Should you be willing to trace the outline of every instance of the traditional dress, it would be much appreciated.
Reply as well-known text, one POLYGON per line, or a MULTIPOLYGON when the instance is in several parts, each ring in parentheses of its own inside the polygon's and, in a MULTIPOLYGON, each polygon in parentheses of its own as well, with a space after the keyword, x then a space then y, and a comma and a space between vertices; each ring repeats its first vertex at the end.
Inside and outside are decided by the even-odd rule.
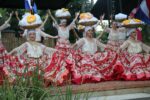
POLYGON ((58 85, 63 84, 65 76, 66 78, 68 74, 68 70, 66 68, 67 64, 65 62, 63 58, 63 54, 54 49, 47 47, 39 43, 31 41, 29 41, 14 49, 11 53, 14 56, 10 55, 9 57, 9 61, 6 67, 4 67, 5 74, 9 77, 9 79, 13 81, 17 79, 16 78, 24 77, 28 77, 29 76, 34 75, 34 73, 41 75, 40 71, 41 72, 43 72, 42 76, 44 77, 44 80, 54 83, 58 85))
POLYGON ((124 80, 137 80, 150 79, 150 67, 149 63, 150 59, 150 55, 149 54, 146 54, 142 53, 143 50, 147 52, 148 53, 150 51, 150 47, 149 47, 141 42, 136 40, 128 39, 130 40, 125 41, 123 45, 122 44, 120 48, 125 51, 120 53, 119 56, 118 62, 120 63, 120 67, 121 65, 124 69, 124 71, 122 75, 124 80))
MULTIPOLYGON (((71 47, 70 40, 69 42, 70 33, 69 33, 72 28, 73 26, 74 28, 74 21, 63 30, 56 22, 54 25, 57 29, 58 31, 58 37, 59 37, 57 41, 56 46, 55 48, 64 52, 65 52, 66 55, 69 55, 71 47)), ((66 20, 62 19, 64 20, 60 20, 63 21, 61 23, 65 22, 66 24, 66 20)))
POLYGON ((78 49, 76 52, 74 52, 72 59, 73 57, 73 62, 75 63, 71 69, 72 73, 72 81, 77 84, 80 84, 88 82, 98 82, 104 80, 111 80, 112 74, 113 74, 113 70, 112 67, 115 62, 116 56, 116 54, 115 53, 103 52, 95 53, 98 51, 98 47, 103 48, 103 50, 106 46, 98 41, 98 40, 94 38, 89 41, 87 38, 82 38, 76 43, 79 48, 80 48, 82 52, 81 53, 78 49))
POLYGON ((121 46, 126 39, 126 29, 124 28, 117 28, 116 30, 108 28, 106 31, 110 32, 109 33, 107 45, 106 50, 109 50, 114 51, 118 50, 118 47, 120 47, 120 44, 121 46))
POLYGON ((56 49, 63 51, 67 53, 69 53, 71 45, 69 39, 69 32, 70 30, 68 26, 66 29, 67 30, 62 30, 59 26, 58 28, 58 33, 59 39, 57 41, 56 45, 56 49))
POLYGON ((6 22, 1 26, 0 27, 0 85, 2 83, 3 77, 2 79, 3 75, 3 70, 2 70, 6 63, 5 60, 7 57, 7 52, 2 43, 1 38, 1 31, 9 27, 10 26, 8 22, 6 22))

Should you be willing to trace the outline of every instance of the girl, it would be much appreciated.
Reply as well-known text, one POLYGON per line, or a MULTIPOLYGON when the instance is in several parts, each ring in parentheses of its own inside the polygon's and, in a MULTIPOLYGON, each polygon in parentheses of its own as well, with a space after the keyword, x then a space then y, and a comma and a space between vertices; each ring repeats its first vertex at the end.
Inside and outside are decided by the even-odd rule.
POLYGON ((56 49, 63 51, 68 55, 71 47, 69 40, 69 31, 74 28, 75 24, 75 22, 77 19, 79 15, 79 13, 77 13, 75 19, 70 23, 72 24, 67 25, 67 20, 66 19, 62 19, 60 20, 60 24, 58 24, 54 17, 52 15, 50 11, 49 10, 49 14, 53 21, 54 21, 54 25, 58 31, 58 36, 59 38, 56 45, 56 49))
POLYGON ((10 53, 11 54, 8 60, 9 60, 7 66, 3 69, 6 75, 7 76, 8 76, 10 82, 14 82, 15 81, 17 77, 23 76, 25 77, 33 75, 34 72, 36 71, 40 74, 39 72, 41 71, 45 74, 41 75, 44 77, 45 81, 50 83, 51 82, 56 84, 57 85, 63 84, 64 80, 64 78, 68 75, 68 71, 66 68, 67 64, 65 62, 63 58, 64 56, 62 53, 52 48, 47 47, 35 41, 36 37, 35 32, 37 31, 33 30, 29 30, 28 33, 29 40, 18 47, 12 50, 10 53))
POLYGON ((5 66, 6 60, 5 61, 7 54, 7 52, 2 43, 1 38, 1 31, 9 27, 10 26, 9 23, 10 19, 11 20, 13 13, 11 13, 8 19, 7 18, 7 22, 6 20, 5 23, 1 26, 0 27, 0 84, 2 84, 3 77, 2 79, 3 75, 2 67, 3 68, 5 66))
POLYGON ((118 48, 126 39, 126 29, 122 27, 123 28, 118 28, 118 26, 117 22, 112 22, 112 28, 107 28, 105 31, 109 33, 107 45, 107 48, 106 49, 113 51, 119 50, 118 49, 118 48))
POLYGON ((131 34, 128 40, 127 40, 121 45, 119 50, 123 51, 119 54, 121 66, 123 66, 124 70, 123 77, 123 79, 128 80, 137 80, 150 79, 150 63, 149 65, 150 59, 150 55, 148 54, 150 50, 150 47, 146 45, 140 41, 138 36, 141 36, 137 34, 140 33, 135 29, 134 28, 131 32, 131 34), (141 53, 144 51, 147 53, 145 54, 141 53))
MULTIPOLYGON (((47 14, 45 19, 41 26, 35 29, 36 31, 36 37, 35 41, 40 42, 42 42, 42 37, 47 38, 59 38, 56 36, 52 36, 42 31, 42 30, 44 27, 44 26, 48 19, 48 14, 47 14)), ((20 28, 24 30, 24 33, 20 36, 25 37, 26 37, 27 41, 29 38, 27 33, 28 29, 24 29, 20 27, 20 28)), ((18 15, 18 12, 17 11, 15 12, 17 20, 20 21, 20 19, 18 15)))
POLYGON ((99 46, 103 51, 106 47, 107 46, 101 43, 95 38, 93 38, 93 29, 90 27, 86 27, 85 30, 85 37, 76 42, 73 46, 74 49, 76 47, 82 50, 81 51, 80 53, 79 50, 73 53, 72 54, 72 62, 74 63, 72 68, 71 69, 73 78, 73 82, 77 84, 79 84, 89 82, 98 82, 102 80, 102 79, 107 80, 111 80, 111 76, 113 72, 112 67, 115 60, 116 55, 112 53, 110 57, 110 55, 109 52, 105 52, 97 53, 99 46))

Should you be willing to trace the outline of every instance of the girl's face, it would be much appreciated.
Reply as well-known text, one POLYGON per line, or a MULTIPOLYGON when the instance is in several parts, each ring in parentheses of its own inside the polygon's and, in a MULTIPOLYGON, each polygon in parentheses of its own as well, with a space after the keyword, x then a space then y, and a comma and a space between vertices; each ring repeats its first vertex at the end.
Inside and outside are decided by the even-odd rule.
POLYGON ((130 37, 135 40, 137 40, 137 36, 136 31, 135 31, 131 33, 130 37))
POLYGON ((61 24, 62 26, 66 26, 68 24, 66 22, 62 22, 61 24))
POLYGON ((61 27, 62 26, 67 26, 67 20, 60 20, 61 27))
POLYGON ((117 23, 115 22, 112 23, 112 28, 116 29, 117 27, 117 23))
POLYGON ((93 30, 91 29, 87 31, 86 34, 87 37, 92 38, 93 36, 93 30))
POLYGON ((30 33, 29 34, 29 40, 34 41, 35 41, 35 37, 36 37, 34 32, 30 33))

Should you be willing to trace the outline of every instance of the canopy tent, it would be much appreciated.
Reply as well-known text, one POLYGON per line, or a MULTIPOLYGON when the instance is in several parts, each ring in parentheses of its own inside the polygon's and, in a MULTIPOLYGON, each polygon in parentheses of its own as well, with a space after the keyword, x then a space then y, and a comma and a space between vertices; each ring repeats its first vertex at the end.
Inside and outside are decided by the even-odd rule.
MULTIPOLYGON (((36 2, 38 9, 58 9, 66 6, 71 0, 33 0, 36 2)), ((0 8, 24 8, 24 0, 0 0, 0 8)))

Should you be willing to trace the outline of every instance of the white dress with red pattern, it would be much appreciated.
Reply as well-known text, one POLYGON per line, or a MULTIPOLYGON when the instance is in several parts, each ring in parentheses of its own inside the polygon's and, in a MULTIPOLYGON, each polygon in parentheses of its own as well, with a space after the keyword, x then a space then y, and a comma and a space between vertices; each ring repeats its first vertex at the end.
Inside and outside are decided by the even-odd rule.
POLYGON ((41 75, 40 73, 43 72, 42 76, 44 77, 44 80, 51 82, 52 82, 58 85, 63 84, 65 76, 66 77, 67 77, 68 71, 66 68, 67 64, 65 62, 63 58, 63 54, 54 49, 47 47, 39 43, 35 42, 26 42, 11 52, 15 54, 12 56, 11 54, 9 57, 9 61, 7 65, 8 66, 5 66, 3 70, 4 70, 6 75, 13 80, 14 80, 18 77, 23 77, 21 76, 28 77, 37 73, 41 75), (57 70, 52 70, 55 69, 57 70), (58 55, 60 56, 57 56, 58 55))
POLYGON ((97 47, 100 47, 105 48, 105 45, 104 45, 95 39, 94 38, 90 41, 89 41, 85 38, 83 38, 78 41, 77 42, 78 47, 82 49, 81 50, 77 50, 70 55, 70 57, 74 63, 71 69, 72 75, 72 79, 73 83, 78 84, 80 84, 90 82, 99 82, 103 80, 109 80, 113 79, 111 78, 113 74, 113 67, 112 67, 114 63, 116 58, 116 54, 115 53, 107 52, 96 53, 98 49, 97 47))
POLYGON ((150 55, 148 54, 142 54, 142 52, 143 50, 148 52, 150 51, 150 47, 149 47, 146 45, 139 41, 134 41, 130 39, 125 42, 124 43, 121 47, 122 50, 123 48, 123 51, 126 47, 127 49, 127 50, 120 53, 119 56, 117 63, 119 65, 123 67, 124 69, 124 73, 123 71, 122 78, 125 80, 141 80, 150 79, 150 65, 149 63, 150 59, 150 55))
POLYGON ((115 51, 119 49, 117 48, 121 47, 119 46, 123 44, 123 43, 126 39, 126 32, 125 28, 117 28, 116 30, 110 29, 108 29, 109 34, 108 38, 107 47, 106 45, 106 50, 111 51, 115 51))
POLYGON ((2 43, 1 38, 1 31, 5 29, 10 26, 8 22, 6 22, 1 26, 0 27, 0 84, 2 84, 3 78, 3 73, 4 75, 3 71, 4 70, 2 70, 6 63, 7 56, 7 52, 5 48, 2 43))
POLYGON ((0 41, 0 69, 2 69, 5 65, 5 60, 7 57, 7 51, 4 47, 1 40, 0 41))
POLYGON ((6 64, 7 54, 7 52, 2 43, 0 39, 0 84, 4 83, 3 82, 3 76, 4 78, 3 74, 4 76, 3 68, 6 64))
POLYGON ((71 45, 69 39, 70 33, 69 32, 71 28, 71 25, 67 26, 65 30, 61 30, 63 29, 59 26, 56 27, 58 31, 58 35, 59 37, 57 41, 55 49, 56 48, 58 50, 63 51, 68 55, 69 55, 71 47, 71 45))

